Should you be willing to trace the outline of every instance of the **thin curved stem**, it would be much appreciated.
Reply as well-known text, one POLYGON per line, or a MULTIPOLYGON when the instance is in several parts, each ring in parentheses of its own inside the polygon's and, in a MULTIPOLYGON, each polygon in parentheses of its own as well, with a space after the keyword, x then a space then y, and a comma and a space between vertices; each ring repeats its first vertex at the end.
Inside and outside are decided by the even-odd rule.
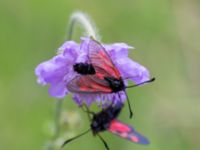
POLYGON ((69 25, 67 40, 71 40, 72 38, 73 32, 76 24, 78 23, 82 26, 80 27, 83 27, 85 31, 87 36, 91 36, 95 38, 96 39, 100 38, 99 37, 97 34, 97 30, 94 23, 90 20, 92 19, 89 19, 88 15, 84 14, 86 13, 80 12, 74 12, 71 16, 70 18, 69 25))

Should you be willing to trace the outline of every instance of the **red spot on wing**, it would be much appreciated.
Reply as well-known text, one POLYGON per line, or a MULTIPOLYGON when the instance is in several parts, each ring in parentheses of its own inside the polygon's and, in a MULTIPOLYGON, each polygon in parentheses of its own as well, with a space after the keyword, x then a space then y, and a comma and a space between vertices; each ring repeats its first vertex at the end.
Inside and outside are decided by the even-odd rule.
POLYGON ((138 137, 131 135, 130 137, 131 141, 136 142, 136 143, 140 141, 139 140, 138 137))
POLYGON ((126 132, 126 133, 131 131, 130 127, 124 124, 123 124, 120 122, 116 120, 113 120, 110 125, 109 129, 108 130, 112 132, 126 132))
POLYGON ((105 76, 101 73, 100 72, 96 72, 95 76, 96 76, 101 79, 104 79, 105 76))
POLYGON ((120 133, 120 136, 123 138, 127 138, 128 137, 128 133, 127 132, 124 132, 120 133))
POLYGON ((149 143, 148 139, 143 136, 139 133, 134 130, 134 128, 128 125, 124 124, 121 122, 117 120, 113 120, 111 123, 109 129, 108 127, 108 131, 109 131, 119 136, 132 142, 138 143, 141 144, 149 144, 149 143))

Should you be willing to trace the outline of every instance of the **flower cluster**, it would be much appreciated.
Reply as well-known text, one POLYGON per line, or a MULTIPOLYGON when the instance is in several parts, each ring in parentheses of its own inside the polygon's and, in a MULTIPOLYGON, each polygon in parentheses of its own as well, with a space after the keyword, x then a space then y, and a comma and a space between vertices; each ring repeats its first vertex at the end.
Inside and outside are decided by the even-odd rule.
MULTIPOLYGON (((81 39, 81 43, 79 44, 73 41, 66 41, 58 50, 58 54, 51 59, 41 63, 36 67, 35 72, 38 78, 37 80, 39 84, 45 85, 50 84, 49 90, 49 94, 53 97, 59 98, 63 98, 70 93, 66 86, 69 81, 76 75, 73 69, 73 64, 80 62, 84 62, 87 60, 88 52, 87 47, 88 49, 88 44, 91 39, 86 37, 81 39)), ((147 69, 143 66, 136 62, 132 60, 128 57, 128 49, 132 49, 134 48, 124 43, 116 43, 112 44, 102 44, 120 73, 126 84, 126 79, 130 79, 136 84, 149 80, 149 73, 147 69)), ((103 104, 102 106, 106 105, 106 103, 116 103, 121 100, 123 101, 127 98, 122 90, 119 94, 112 93, 110 94, 77 94, 73 93, 73 99, 78 105, 82 105, 84 103, 88 105, 88 106, 94 102, 96 102, 99 104, 103 104)))

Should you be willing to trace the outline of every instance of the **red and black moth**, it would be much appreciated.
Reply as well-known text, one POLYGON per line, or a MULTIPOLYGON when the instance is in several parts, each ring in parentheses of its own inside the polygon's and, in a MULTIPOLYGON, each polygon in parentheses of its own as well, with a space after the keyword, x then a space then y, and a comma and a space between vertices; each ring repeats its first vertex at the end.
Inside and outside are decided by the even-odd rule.
MULTIPOLYGON (((130 118, 131 118, 133 114, 128 96, 125 90, 127 88, 128 88, 140 85, 145 83, 154 81, 156 79, 154 78, 139 84, 131 86, 126 87, 120 73, 118 69, 114 64, 109 55, 101 44, 95 40, 91 37, 88 46, 88 62, 86 63, 80 63, 74 64, 73 68, 75 72, 79 74, 69 82, 68 82, 67 86, 68 90, 74 93, 95 94, 103 94, 118 93, 119 91, 123 91, 126 95, 128 103, 130 114, 130 118)), ((120 95, 119 93, 119 97, 120 99, 120 95)))
POLYGON ((111 105, 101 111, 97 113, 89 112, 89 111, 87 112, 93 115, 93 116, 91 119, 90 129, 89 129, 83 133, 77 136, 67 140, 63 143, 62 147, 66 145, 68 143, 89 132, 90 131, 92 131, 93 135, 97 135, 103 143, 106 149, 109 150, 108 144, 106 142, 100 135, 99 133, 104 131, 108 131, 123 138, 135 143, 147 145, 145 144, 149 144, 149 142, 147 138, 146 138, 136 131, 135 130, 132 126, 125 124, 120 121, 116 119, 120 113, 123 106, 123 104, 121 103, 119 103, 113 106, 111 105))

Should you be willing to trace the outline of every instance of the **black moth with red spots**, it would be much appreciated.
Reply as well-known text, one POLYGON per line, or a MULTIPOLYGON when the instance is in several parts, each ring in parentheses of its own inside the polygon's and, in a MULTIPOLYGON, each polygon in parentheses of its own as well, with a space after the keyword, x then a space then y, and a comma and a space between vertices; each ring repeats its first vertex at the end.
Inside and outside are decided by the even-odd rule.
POLYGON ((105 109, 100 112, 96 113, 87 112, 93 114, 93 116, 91 120, 90 129, 89 129, 85 132, 79 135, 64 142, 64 143, 62 146, 62 147, 73 140, 89 132, 90 131, 92 131, 93 135, 97 135, 103 143, 106 149, 109 150, 109 148, 107 144, 103 138, 101 137, 99 133, 104 131, 108 131, 119 136, 132 142, 138 143, 141 144, 149 144, 149 143, 148 139, 143 136, 136 131, 135 130, 132 126, 125 124, 116 119, 120 113, 123 106, 123 104, 122 103, 118 104, 114 105, 116 106, 109 106, 105 109))
POLYGON ((111 121, 118 117, 119 113, 120 114, 123 104, 117 104, 119 105, 115 105, 115 107, 111 106, 108 107, 100 112, 99 112, 95 114, 94 114, 92 119, 91 124, 90 126, 93 133, 95 136, 98 133, 106 130, 110 127, 111 121))

